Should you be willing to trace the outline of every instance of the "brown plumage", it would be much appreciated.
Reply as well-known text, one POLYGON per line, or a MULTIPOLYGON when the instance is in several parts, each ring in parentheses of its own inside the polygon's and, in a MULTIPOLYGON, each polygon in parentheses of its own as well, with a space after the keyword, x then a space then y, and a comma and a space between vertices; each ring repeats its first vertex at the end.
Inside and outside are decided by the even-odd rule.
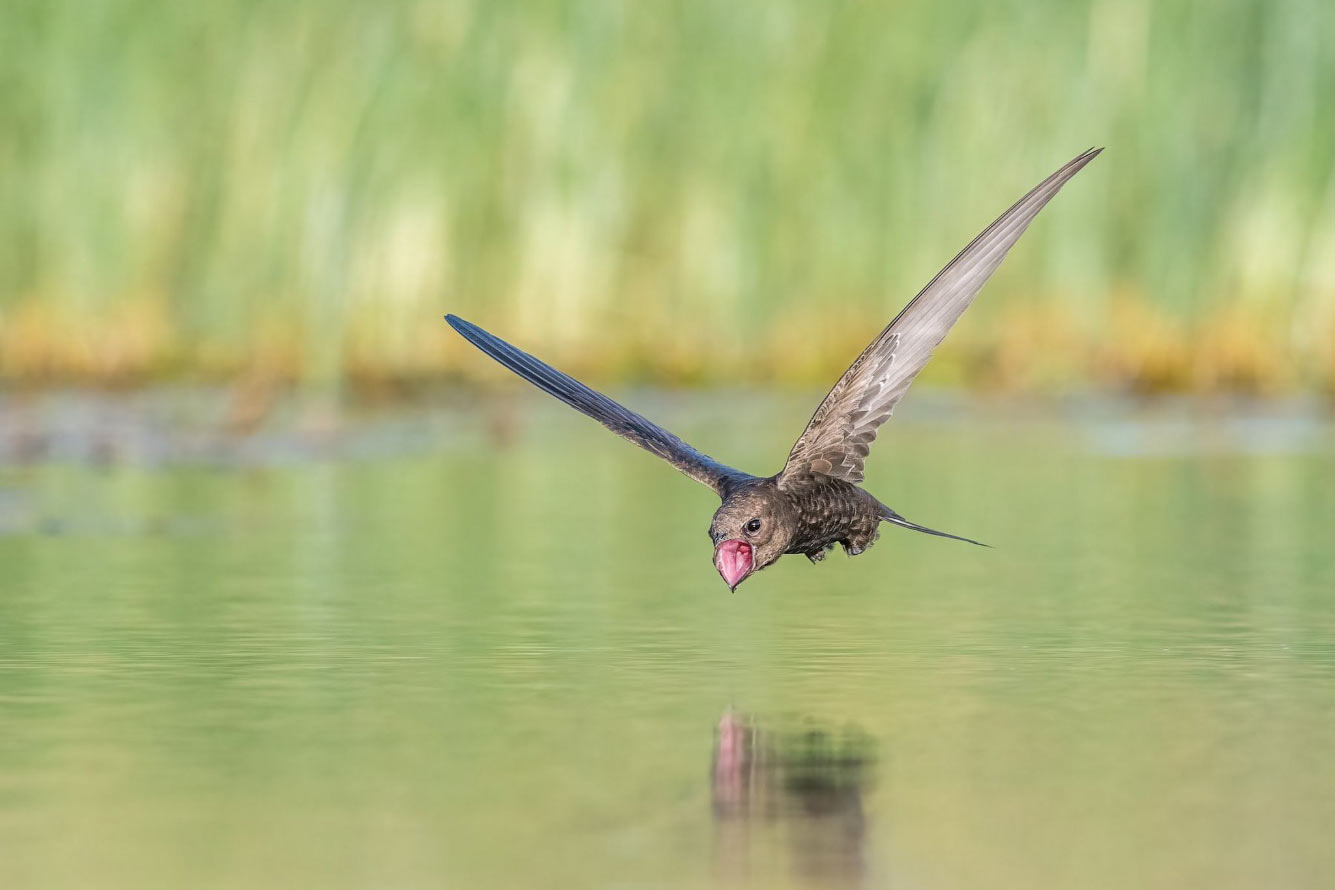
POLYGON ((731 589, 784 554, 803 554, 816 563, 838 542, 851 555, 858 555, 877 539, 880 522, 963 541, 978 542, 910 523, 860 487, 865 459, 878 431, 936 348, 1037 214, 1062 186, 1102 150, 1084 151, 1038 185, 991 224, 934 277, 858 357, 822 401, 790 453, 782 471, 770 477, 757 477, 715 461, 646 419, 478 327, 450 314, 445 319, 465 338, 518 375, 665 460, 690 477, 713 488, 723 500, 710 526, 715 566, 731 589))

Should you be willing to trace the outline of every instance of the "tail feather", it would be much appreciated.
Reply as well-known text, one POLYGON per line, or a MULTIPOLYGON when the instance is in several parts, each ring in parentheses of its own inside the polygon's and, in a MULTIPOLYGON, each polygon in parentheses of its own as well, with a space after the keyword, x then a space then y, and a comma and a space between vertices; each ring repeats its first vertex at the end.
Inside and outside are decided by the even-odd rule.
POLYGON ((991 546, 972 539, 936 530, 914 523, 901 516, 891 509, 882 505, 883 511, 882 519, 898 526, 923 533, 947 538, 986 547, 991 546))

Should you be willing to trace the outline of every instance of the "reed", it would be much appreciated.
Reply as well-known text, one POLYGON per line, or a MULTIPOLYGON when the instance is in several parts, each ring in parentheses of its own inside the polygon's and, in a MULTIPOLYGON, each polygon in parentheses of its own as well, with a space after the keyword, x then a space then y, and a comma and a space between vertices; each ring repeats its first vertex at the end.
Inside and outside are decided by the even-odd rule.
POLYGON ((945 261, 1021 191, 1089 143, 1109 150, 1047 210, 929 372, 940 382, 1031 388, 1091 385, 1146 389, 1335 387, 1335 102, 1335 56, 1322 39, 1335 31, 1335 5, 1325 0, 1145 0, 847 3, 753 0, 726 3, 448 2, 143 4, 126 0, 12 0, 0 7, 0 379, 124 381, 253 374, 310 384, 491 374, 440 321, 453 310, 601 380, 823 382, 945 261))

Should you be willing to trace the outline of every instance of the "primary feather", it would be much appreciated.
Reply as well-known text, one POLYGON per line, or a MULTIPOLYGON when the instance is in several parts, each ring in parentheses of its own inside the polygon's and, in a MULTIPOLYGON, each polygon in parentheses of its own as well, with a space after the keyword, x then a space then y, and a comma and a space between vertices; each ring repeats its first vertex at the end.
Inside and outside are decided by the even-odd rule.
POLYGON ((755 477, 717 461, 693 448, 678 437, 618 403, 477 326, 450 313, 444 317, 450 325, 470 342, 501 364, 546 392, 601 423, 609 429, 665 460, 689 477, 711 487, 723 497, 736 483, 755 477))
POLYGON ((818 474, 855 483, 863 481, 864 461, 879 430, 939 344, 1038 213, 1069 179, 1103 150, 1093 148, 1076 157, 1039 184, 991 224, 930 281, 850 366, 822 401, 790 453, 779 482, 805 474, 818 474))

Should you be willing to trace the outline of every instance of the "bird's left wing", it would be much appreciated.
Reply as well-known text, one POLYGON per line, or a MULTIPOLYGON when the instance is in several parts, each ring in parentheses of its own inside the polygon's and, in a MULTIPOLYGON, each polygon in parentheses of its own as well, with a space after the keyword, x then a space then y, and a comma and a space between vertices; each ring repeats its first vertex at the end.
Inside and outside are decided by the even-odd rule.
POLYGON ((501 364, 544 391, 601 423, 609 429, 663 459, 691 478, 712 488, 724 498, 732 485, 755 477, 716 461, 698 451, 676 436, 643 417, 475 325, 453 315, 445 315, 446 321, 467 340, 501 364))
POLYGON ((939 344, 1038 213, 1070 179, 1103 150, 1093 148, 1077 156, 1030 191, 990 225, 942 269, 859 356, 823 400, 788 457, 779 482, 810 472, 857 483, 862 481, 864 462, 880 425, 884 423, 939 344))

